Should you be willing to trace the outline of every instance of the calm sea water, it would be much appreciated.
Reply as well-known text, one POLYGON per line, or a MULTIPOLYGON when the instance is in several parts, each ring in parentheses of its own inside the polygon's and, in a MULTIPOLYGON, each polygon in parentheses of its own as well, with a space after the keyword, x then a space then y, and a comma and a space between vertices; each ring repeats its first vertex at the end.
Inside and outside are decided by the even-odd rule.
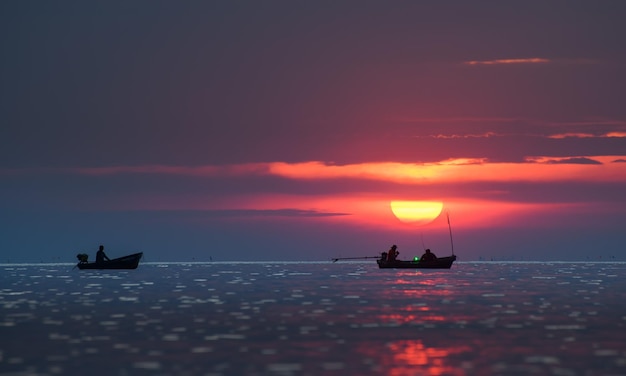
POLYGON ((67 264, 0 265, 0 375, 431 375, 626 375, 626 263, 538 263, 456 262, 451 270, 379 270, 373 262, 273 263, 142 264, 135 271, 80 271, 67 264))

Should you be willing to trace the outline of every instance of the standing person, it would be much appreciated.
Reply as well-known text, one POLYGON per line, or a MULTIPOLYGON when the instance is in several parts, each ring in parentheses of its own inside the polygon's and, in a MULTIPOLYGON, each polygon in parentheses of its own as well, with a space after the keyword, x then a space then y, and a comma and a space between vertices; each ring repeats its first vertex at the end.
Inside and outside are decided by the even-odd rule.
POLYGON ((433 253, 432 253, 430 249, 426 249, 424 254, 421 256, 420 261, 433 261, 437 260, 437 256, 433 253))
POLYGON ((103 245, 100 245, 96 255, 96 263, 101 263, 105 261, 110 261, 109 257, 105 254, 103 245))

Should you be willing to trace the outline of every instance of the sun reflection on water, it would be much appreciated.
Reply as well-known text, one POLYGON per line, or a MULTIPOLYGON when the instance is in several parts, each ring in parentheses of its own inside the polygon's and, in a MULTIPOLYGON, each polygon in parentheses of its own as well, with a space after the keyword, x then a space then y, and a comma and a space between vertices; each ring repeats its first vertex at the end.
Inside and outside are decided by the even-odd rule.
POLYGON ((446 364, 446 358, 452 354, 456 354, 466 352, 470 350, 469 346, 452 347, 448 348, 426 347, 421 340, 406 340, 393 342, 388 345, 392 357, 393 363, 390 370, 389 375, 404 375, 416 372, 414 366, 420 366, 422 371, 426 374, 431 375, 463 375, 466 373, 456 368, 446 364))
POLYGON ((50 271, 34 265, 29 272, 6 267, 0 275, 0 334, 0 369, 6 374, 78 374, 88 368, 93 376, 117 374, 158 374, 393 375, 531 375, 626 374, 626 353, 622 342, 626 318, 623 307, 626 264, 610 265, 515 263, 511 264, 461 263, 450 271, 378 270, 370 264, 211 264, 155 266, 146 265, 133 273, 96 272, 68 275, 67 270, 50 271))
POLYGON ((379 367, 384 370, 384 374, 389 376, 420 375, 456 375, 460 376, 469 374, 469 370, 472 366, 468 363, 465 368, 452 363, 448 358, 457 355, 471 352, 471 347, 466 345, 446 347, 426 346, 423 341, 419 339, 413 340, 400 340, 387 343, 383 349, 375 354, 376 348, 372 346, 361 346, 359 350, 367 357, 375 358, 379 367))

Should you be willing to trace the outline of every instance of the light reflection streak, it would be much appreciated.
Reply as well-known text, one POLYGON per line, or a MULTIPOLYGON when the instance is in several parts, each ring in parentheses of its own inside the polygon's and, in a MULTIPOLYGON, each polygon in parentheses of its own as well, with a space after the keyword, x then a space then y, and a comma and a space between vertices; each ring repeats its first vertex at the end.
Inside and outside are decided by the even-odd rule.
POLYGON ((386 290, 384 294, 387 299, 394 300, 403 299, 401 300, 411 302, 395 309, 393 313, 385 313, 378 316, 379 320, 386 323, 418 324, 441 323, 455 323, 468 320, 470 316, 452 315, 448 312, 444 312, 440 310, 434 311, 431 306, 440 306, 441 300, 450 299, 455 293, 445 275, 429 275, 431 272, 423 272, 419 271, 415 273, 407 272, 399 272, 396 278, 390 282, 390 285, 396 288, 386 290), (415 279, 416 275, 420 277, 419 281, 419 285, 416 286, 415 279))
POLYGON ((374 354, 375 349, 367 346, 361 346, 360 350, 367 356, 373 357, 385 371, 384 374, 391 376, 410 375, 467 375, 466 371, 462 368, 452 365, 446 361, 448 357, 466 353, 472 351, 471 347, 466 345, 443 347, 430 347, 425 345, 421 340, 417 339, 415 340, 401 340, 388 343, 384 351, 374 354))

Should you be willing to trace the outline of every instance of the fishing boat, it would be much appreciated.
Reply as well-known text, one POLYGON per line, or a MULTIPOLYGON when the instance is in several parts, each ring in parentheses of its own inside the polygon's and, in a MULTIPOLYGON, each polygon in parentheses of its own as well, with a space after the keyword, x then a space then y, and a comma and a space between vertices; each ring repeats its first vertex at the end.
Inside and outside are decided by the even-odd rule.
POLYGON ((447 215, 448 226, 450 234, 450 239, 452 252, 452 256, 436 257, 428 250, 425 251, 427 252, 422 258, 416 257, 412 260, 399 260, 394 257, 397 255, 395 244, 388 252, 384 252, 379 256, 352 257, 342 258, 333 258, 332 261, 335 262, 342 260, 371 259, 376 259, 379 269, 450 269, 453 263, 457 258, 454 252, 454 246, 452 238, 452 233, 449 216, 447 215), (396 255, 389 255, 393 252, 396 255))
POLYGON ((336 262, 340 260, 375 259, 380 269, 450 269, 453 263, 458 258, 454 254, 450 256, 442 257, 427 261, 428 260, 421 260, 417 257, 412 260, 387 260, 387 255, 385 251, 381 256, 351 257, 345 258, 333 258, 332 261, 336 262))
POLYGON ((450 269, 453 263, 456 259, 456 255, 452 255, 445 257, 440 257, 430 261, 422 260, 398 260, 388 261, 381 258, 376 261, 380 269, 391 268, 396 268, 413 269, 417 268, 434 269, 450 269))
POLYGON ((136 269, 140 260, 143 256, 143 252, 137 253, 109 260, 100 262, 87 262, 87 259, 83 253, 76 256, 81 261, 75 266, 82 270, 87 269, 136 269))

